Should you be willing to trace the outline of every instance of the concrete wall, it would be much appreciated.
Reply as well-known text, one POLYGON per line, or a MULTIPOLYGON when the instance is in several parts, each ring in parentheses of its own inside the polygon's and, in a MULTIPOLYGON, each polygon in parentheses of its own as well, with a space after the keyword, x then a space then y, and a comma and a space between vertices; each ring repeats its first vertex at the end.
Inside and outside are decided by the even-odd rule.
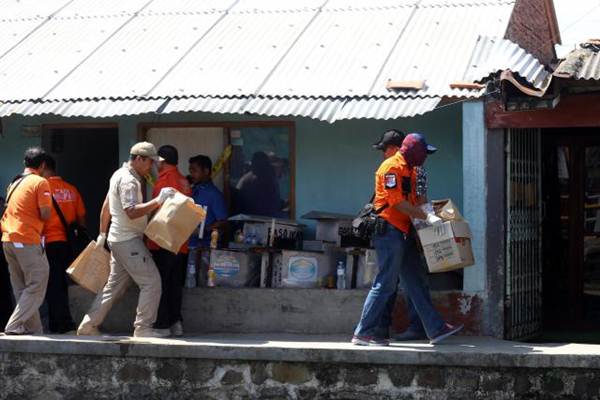
MULTIPOLYGON (((372 195, 374 173, 381 160, 381 154, 370 147, 387 128, 398 128, 408 132, 417 131, 425 134, 430 142, 438 146, 440 150, 427 163, 429 174, 431 198, 451 198, 462 208, 462 110, 460 104, 414 118, 390 121, 359 120, 355 121, 343 121, 333 124, 302 118, 294 119, 296 127, 296 218, 311 210, 333 211, 354 214, 372 195)), ((263 117, 196 113, 179 113, 160 117, 149 115, 108 119, 64 118, 49 116, 23 118, 16 116, 4 118, 4 138, 0 138, 0 187, 6 187, 7 179, 21 169, 23 152, 27 146, 41 144, 40 138, 23 138, 21 134, 22 125, 94 123, 117 123, 119 127, 120 160, 126 160, 130 146, 137 141, 137 125, 141 122, 207 122, 218 121, 269 120, 263 117)))
MULTIPOLYGON (((142 357, 20 353, 0 353, 0 376, 1 398, 46 400, 83 399, 286 399, 308 400, 317 399, 433 399, 599 399, 600 373, 597 369, 572 368, 464 367, 452 366, 452 357, 448 356, 447 365, 438 366, 389 364, 378 365, 359 363, 248 361, 213 359, 142 357)), ((128 346, 122 345, 126 354, 128 346)))

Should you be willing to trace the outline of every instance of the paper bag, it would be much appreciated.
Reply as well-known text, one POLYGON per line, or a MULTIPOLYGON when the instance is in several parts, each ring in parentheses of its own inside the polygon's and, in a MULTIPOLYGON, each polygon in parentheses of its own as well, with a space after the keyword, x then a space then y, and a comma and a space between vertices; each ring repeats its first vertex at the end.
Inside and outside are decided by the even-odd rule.
POLYGON ((202 207, 195 204, 192 199, 178 192, 175 195, 167 199, 149 223, 144 233, 150 239, 161 247, 174 253, 178 253, 182 246, 205 217, 206 213, 202 207))
POLYGON ((110 253, 104 247, 96 248, 96 242, 92 241, 88 245, 71 264, 66 272, 71 278, 74 281, 81 286, 95 293, 99 293, 107 282, 110 270, 110 253))

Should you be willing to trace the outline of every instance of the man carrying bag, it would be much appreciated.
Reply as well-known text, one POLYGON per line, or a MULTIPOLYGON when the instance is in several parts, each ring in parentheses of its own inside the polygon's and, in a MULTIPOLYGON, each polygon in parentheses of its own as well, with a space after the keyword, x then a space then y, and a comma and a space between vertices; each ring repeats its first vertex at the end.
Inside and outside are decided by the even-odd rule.
POLYGON ((76 328, 69 309, 68 285, 67 275, 65 271, 81 249, 81 245, 85 246, 89 240, 85 231, 85 206, 77 189, 56 175, 56 162, 51 156, 47 155, 44 176, 48 181, 50 185, 53 206, 51 211, 51 215, 44 228, 43 234, 45 238, 46 250, 50 268, 48 286, 45 299, 48 307, 49 329, 51 333, 66 333, 72 331, 76 328))

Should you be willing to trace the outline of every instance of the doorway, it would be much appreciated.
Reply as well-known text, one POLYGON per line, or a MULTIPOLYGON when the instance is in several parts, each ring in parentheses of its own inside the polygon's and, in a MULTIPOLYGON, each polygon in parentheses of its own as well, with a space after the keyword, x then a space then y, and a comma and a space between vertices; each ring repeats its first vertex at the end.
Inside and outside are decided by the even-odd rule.
POLYGON ((600 343, 600 129, 554 129, 544 131, 542 137, 543 166, 542 171, 542 187, 544 212, 543 225, 543 289, 544 338, 550 340, 600 343))
POLYGON ((86 223, 90 234, 93 238, 98 234, 100 210, 108 189, 110 177, 119 166, 119 151, 118 130, 117 126, 79 127, 55 127, 49 126, 44 128, 42 136, 42 147, 57 160, 57 173, 79 190, 87 210, 86 223))

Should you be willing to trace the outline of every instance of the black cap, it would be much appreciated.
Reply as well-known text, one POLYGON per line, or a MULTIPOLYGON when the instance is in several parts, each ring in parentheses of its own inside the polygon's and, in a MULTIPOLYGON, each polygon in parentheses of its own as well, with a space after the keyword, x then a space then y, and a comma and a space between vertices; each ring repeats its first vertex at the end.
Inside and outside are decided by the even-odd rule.
POLYGON ((160 161, 163 161, 171 165, 178 165, 178 153, 177 149, 173 146, 169 145, 164 145, 159 148, 157 152, 160 161))
POLYGON ((380 150, 385 150, 385 147, 389 145, 393 145, 401 147, 403 141, 406 135, 401 131, 396 129, 392 129, 385 131, 382 135, 380 139, 377 143, 373 144, 373 148, 380 150))

